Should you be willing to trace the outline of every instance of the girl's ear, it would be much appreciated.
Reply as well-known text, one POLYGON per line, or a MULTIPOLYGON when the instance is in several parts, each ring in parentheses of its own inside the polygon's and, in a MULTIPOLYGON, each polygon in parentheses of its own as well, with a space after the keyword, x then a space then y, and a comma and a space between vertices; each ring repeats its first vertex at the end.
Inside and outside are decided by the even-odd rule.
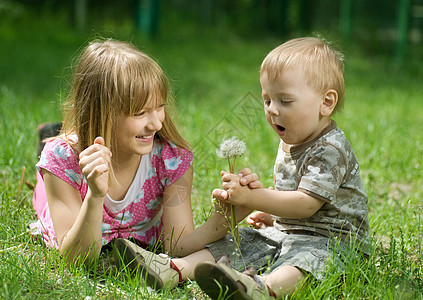
POLYGON ((331 89, 326 92, 323 100, 321 104, 320 111, 321 116, 331 116, 336 106, 338 99, 338 94, 335 90, 331 89))

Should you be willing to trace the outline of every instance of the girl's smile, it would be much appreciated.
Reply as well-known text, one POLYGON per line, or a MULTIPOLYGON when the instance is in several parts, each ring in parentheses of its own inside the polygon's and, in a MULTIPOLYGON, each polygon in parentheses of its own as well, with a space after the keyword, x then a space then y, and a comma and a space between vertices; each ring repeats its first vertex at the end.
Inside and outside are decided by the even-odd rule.
POLYGON ((137 136, 136 137, 137 140, 143 143, 147 143, 145 144, 151 143, 154 139, 154 133, 153 135, 149 135, 137 136))

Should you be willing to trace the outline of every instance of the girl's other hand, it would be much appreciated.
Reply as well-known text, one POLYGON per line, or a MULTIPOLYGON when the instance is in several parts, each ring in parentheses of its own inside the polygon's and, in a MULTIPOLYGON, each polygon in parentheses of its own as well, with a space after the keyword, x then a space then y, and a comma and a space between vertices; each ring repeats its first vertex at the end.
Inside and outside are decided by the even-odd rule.
MULTIPOLYGON (((229 197, 227 191, 220 189, 214 189, 212 193, 212 198, 214 198, 218 203, 214 204, 215 208, 215 212, 219 213, 223 215, 225 215, 228 220, 230 217, 230 204, 225 200, 229 197)), ((252 212, 252 209, 242 206, 237 206, 236 212, 237 222, 241 221, 242 220, 252 212)))
POLYGON ((251 225, 255 228, 258 229, 264 227, 262 226, 270 227, 268 226, 273 226, 273 219, 271 215, 267 213, 259 211, 257 211, 252 213, 247 217, 246 222, 251 225))
POLYGON ((227 199, 228 198, 228 194, 227 191, 220 189, 214 189, 212 192, 212 198, 214 198, 218 200, 219 201, 223 201, 227 199))
POLYGON ((103 137, 97 137, 94 141, 93 145, 90 146, 80 153, 79 158, 79 165, 83 173, 87 180, 90 189, 93 196, 101 197, 105 197, 108 192, 109 186, 109 172, 111 161, 112 152, 104 145, 105 143, 103 137))

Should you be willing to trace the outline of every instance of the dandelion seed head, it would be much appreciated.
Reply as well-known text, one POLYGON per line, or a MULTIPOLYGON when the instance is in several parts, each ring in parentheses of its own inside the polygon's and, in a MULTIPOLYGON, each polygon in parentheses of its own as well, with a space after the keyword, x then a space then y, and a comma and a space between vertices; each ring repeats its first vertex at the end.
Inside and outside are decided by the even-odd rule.
POLYGON ((225 140, 220 144, 220 148, 216 150, 216 154, 221 158, 225 158, 239 157, 243 154, 246 149, 246 144, 242 141, 238 139, 236 138, 238 137, 232 137, 230 138, 225 140))

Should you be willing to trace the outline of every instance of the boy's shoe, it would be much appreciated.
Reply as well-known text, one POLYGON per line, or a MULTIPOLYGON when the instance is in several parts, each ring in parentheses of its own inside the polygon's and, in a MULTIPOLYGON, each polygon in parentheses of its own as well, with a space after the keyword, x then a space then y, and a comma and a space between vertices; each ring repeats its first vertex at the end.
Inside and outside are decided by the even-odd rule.
POLYGON ((204 262, 197 265, 194 272, 195 278, 201 289, 209 296, 213 299, 231 299, 235 300, 242 299, 273 299, 274 297, 269 294, 268 287, 260 276, 238 272, 229 265, 228 257, 224 256, 216 263, 204 262))
POLYGON ((175 287, 178 285, 180 278, 180 273, 171 267, 171 260, 169 256, 165 254, 155 254, 138 246, 134 243, 126 239, 119 239, 114 240, 113 249, 113 253, 121 267, 127 267, 131 272, 136 274, 145 278, 148 286, 158 289, 164 289, 162 288, 170 289, 175 287))

